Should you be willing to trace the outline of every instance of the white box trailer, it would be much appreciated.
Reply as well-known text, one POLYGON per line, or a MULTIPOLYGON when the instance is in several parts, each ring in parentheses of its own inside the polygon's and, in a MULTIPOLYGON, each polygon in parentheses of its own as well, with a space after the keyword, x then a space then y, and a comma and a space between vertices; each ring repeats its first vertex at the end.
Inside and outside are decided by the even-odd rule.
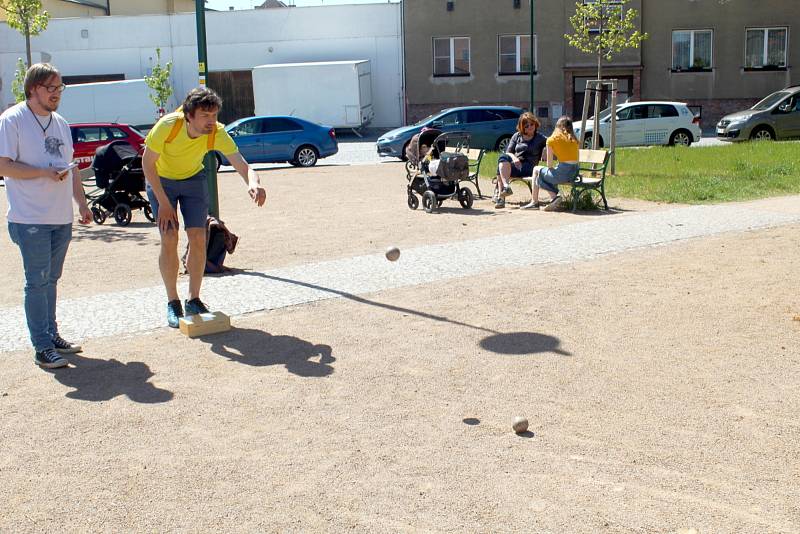
POLYGON ((70 123, 95 122, 114 122, 128 124, 139 127, 153 125, 157 120, 157 108, 149 97, 151 90, 143 79, 128 80, 69 85, 63 93, 58 112, 70 123))
POLYGON ((373 119, 371 70, 369 60, 275 64, 256 66, 253 71, 255 115, 280 115, 293 116, 336 128, 348 128, 357 129, 366 125, 373 119))

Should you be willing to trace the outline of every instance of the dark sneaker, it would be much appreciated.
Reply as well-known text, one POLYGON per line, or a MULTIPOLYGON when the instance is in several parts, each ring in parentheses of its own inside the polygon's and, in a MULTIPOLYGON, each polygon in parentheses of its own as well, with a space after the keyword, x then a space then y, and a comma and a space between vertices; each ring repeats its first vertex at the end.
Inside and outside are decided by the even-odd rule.
POLYGON ((179 319, 184 316, 184 315, 180 300, 173 300, 168 302, 167 307, 167 314, 168 326, 174 328, 179 328, 179 319))
POLYGON ((64 339, 59 335, 55 335, 57 336, 52 340, 56 351, 62 354, 70 354, 77 353, 82 351, 82 347, 79 345, 70 343, 64 339))
POLYGON ((501 198, 496 201, 495 206, 496 209, 500 209, 505 208, 505 199, 503 198, 501 198))
POLYGON ((187 316, 195 315, 203 313, 209 313, 209 311, 205 304, 198 298, 194 298, 185 302, 185 308, 187 316))
POLYGON ((506 185, 506 186, 501 193, 501 197, 505 197, 513 195, 513 192, 510 186, 511 185, 506 185))
POLYGON ((35 363, 43 368, 52 369, 64 367, 68 365, 68 362, 57 352, 55 348, 48 348, 43 351, 35 353, 35 363))

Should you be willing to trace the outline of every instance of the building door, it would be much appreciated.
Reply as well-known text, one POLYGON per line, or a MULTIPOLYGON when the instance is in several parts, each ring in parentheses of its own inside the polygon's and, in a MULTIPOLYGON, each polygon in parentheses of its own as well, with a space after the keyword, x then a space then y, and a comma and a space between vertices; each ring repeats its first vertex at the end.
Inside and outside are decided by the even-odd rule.
MULTIPOLYGON (((578 121, 581 119, 582 115, 585 91, 587 81, 596 79, 596 76, 586 77, 575 76, 573 79, 574 83, 573 108, 573 120, 578 121)), ((633 76, 604 76, 603 79, 618 79, 618 88, 617 103, 620 104, 625 102, 631 95, 631 89, 633 85, 633 76)), ((611 103, 611 96, 609 92, 603 92, 601 95, 601 111, 609 107, 611 103)), ((590 96, 589 109, 589 117, 593 117, 594 107, 594 98, 590 96)))
POLYGON ((243 71, 230 71, 210 72, 208 78, 208 87, 217 92, 223 101, 223 106, 219 116, 219 122, 227 124, 237 119, 254 115, 254 100, 252 78, 252 71, 247 70, 243 71))

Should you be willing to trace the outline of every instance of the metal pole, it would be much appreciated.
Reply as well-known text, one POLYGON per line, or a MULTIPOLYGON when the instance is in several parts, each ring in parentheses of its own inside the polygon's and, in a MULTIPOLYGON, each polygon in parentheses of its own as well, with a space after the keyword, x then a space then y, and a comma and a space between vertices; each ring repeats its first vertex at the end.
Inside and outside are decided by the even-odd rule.
POLYGON ((535 0, 530 0, 530 79, 530 111, 535 114, 535 98, 534 61, 535 57, 534 34, 535 36, 534 30, 535 14, 534 12, 535 0))
MULTIPOLYGON (((196 0, 196 16, 198 59, 198 63, 199 87, 206 87, 208 70, 207 65, 207 53, 204 0, 196 0)), ((209 214, 215 217, 219 217, 219 209, 217 179, 216 166, 217 161, 214 153, 208 152, 204 159, 204 164, 208 183, 209 197, 209 214)))

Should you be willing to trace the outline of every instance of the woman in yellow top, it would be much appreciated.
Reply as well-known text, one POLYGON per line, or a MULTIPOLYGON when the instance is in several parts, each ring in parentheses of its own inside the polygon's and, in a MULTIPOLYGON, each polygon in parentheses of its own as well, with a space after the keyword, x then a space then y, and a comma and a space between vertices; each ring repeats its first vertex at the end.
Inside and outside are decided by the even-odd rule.
POLYGON ((533 187, 533 197, 530 203, 521 207, 523 209, 538 209, 540 205, 538 198, 540 187, 549 193, 550 203, 545 206, 544 211, 554 211, 560 208, 564 198, 559 194, 557 185, 563 183, 570 183, 577 177, 579 170, 578 160, 579 156, 578 149, 579 143, 574 133, 572 121, 568 116, 562 116, 557 122, 554 132, 547 140, 547 166, 536 166, 532 175, 533 187), (553 168, 553 156, 558 159, 558 164, 553 168))

